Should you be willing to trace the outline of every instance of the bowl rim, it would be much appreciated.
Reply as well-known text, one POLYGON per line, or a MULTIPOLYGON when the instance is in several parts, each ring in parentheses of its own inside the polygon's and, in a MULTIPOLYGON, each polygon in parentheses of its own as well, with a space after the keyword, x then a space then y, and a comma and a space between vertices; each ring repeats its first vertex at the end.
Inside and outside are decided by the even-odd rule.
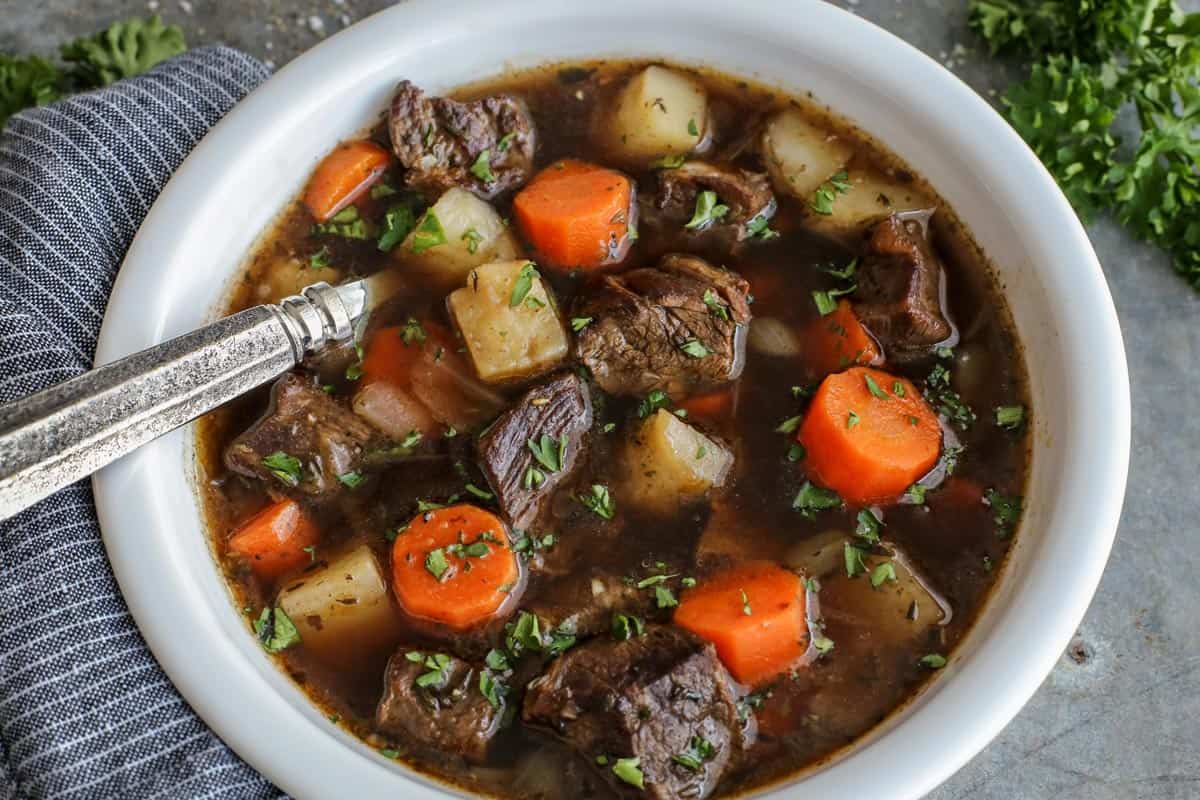
MULTIPOLYGON (((1047 171, 1019 137, 985 101, 942 66, 883 29, 820 0, 796 0, 786 6, 767 0, 748 0, 736 6, 716 0, 607 0, 602 9, 562 8, 535 0, 508 0, 504 14, 527 23, 572 16, 654 21, 685 13, 698 24, 741 26, 764 37, 803 40, 803 28, 862 45, 838 54, 840 68, 870 75, 886 92, 905 93, 928 109, 954 108, 957 122, 931 121, 944 137, 985 139, 987 153, 974 162, 991 191, 1008 199, 1015 226, 1028 234, 1032 251, 1056 256, 1028 267, 1050 295, 1073 300, 1060 308, 1056 331, 1081 359, 1083 339, 1090 349, 1089 364, 1103 364, 1111 380, 1102 386, 1089 385, 1086 399, 1071 393, 1072 426, 1055 434, 1078 464, 1087 464, 1087 478, 1064 483, 1055 508, 1081 523, 1088 537, 1048 536, 1032 545, 1053 567, 1037 563, 1022 575, 1019 595, 1006 574, 1011 604, 968 653, 964 642, 940 678, 904 710, 902 719, 844 758, 802 779, 803 790, 833 797, 882 796, 914 798, 929 792, 979 752, 1018 712, 1049 673, 1078 626, 1098 584, 1117 529, 1127 474, 1131 428, 1128 371, 1115 309, 1098 260, 1077 217, 1047 171), (947 738, 942 725, 969 707, 972 721, 947 738)), ((198 580, 170 549, 154 550, 150 561, 165 573, 148 576, 136 544, 124 532, 142 525, 161 538, 171 533, 152 491, 161 469, 172 462, 161 439, 98 473, 94 479, 96 505, 109 558, 131 612, 152 651, 183 696, 226 743, 279 786, 298 798, 336 796, 353 784, 359 797, 385 796, 402 787, 413 797, 438 798, 456 790, 388 762, 344 731, 322 726, 320 712, 295 705, 265 657, 250 665, 243 644, 213 637, 202 656, 177 634, 180 616, 214 637, 220 630, 185 593, 198 580), (247 719, 253 715, 269 720, 270 737, 247 719), (179 580, 181 598, 163 598, 179 580), (126 500, 139 493, 148 498, 144 507, 126 500), (317 769, 295 770, 296 763, 320 765, 317 769)), ((210 195, 226 169, 224 155, 260 132, 256 126, 279 129, 296 121, 285 104, 351 81, 359 52, 378 52, 385 34, 398 46, 430 46, 454 40, 456 26, 487 25, 495 14, 495 0, 460 0, 452 5, 436 0, 410 0, 374 15, 329 38, 284 67, 215 126, 172 177, 149 212, 116 279, 97 346, 97 365, 168 338, 171 325, 144 302, 168 289, 175 269, 188 262, 170 233, 173 224, 210 195)), ((764 797, 798 797, 797 783, 791 781, 767 787, 764 797)))

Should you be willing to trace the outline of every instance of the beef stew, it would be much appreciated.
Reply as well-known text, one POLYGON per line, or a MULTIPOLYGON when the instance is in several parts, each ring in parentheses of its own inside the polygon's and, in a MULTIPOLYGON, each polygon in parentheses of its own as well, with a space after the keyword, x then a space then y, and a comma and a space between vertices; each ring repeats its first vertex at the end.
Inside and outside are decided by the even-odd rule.
POLYGON ((280 299, 307 284, 391 272, 395 291, 358 333, 356 346, 321 354, 279 381, 200 420, 197 443, 213 549, 252 633, 328 716, 385 755, 470 791, 503 798, 727 797, 786 778, 838 754, 906 702, 945 664, 986 601, 1017 531, 1029 461, 1029 410, 1023 361, 1001 288, 950 207, 881 145, 812 102, 732 78, 658 63, 617 61, 543 67, 437 97, 402 81, 379 126, 332 152, 254 251, 227 310, 280 299))

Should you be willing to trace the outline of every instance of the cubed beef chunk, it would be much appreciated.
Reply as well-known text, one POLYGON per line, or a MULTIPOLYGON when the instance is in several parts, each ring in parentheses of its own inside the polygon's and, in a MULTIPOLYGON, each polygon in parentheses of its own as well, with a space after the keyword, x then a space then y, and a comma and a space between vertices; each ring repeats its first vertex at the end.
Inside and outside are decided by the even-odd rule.
POLYGON ((523 184, 531 174, 536 143, 535 127, 524 101, 509 95, 496 95, 466 103, 438 97, 430 97, 409 81, 401 81, 390 106, 389 129, 393 150, 406 171, 403 180, 408 187, 435 195, 457 185, 482 197, 489 198, 523 184))
POLYGON ((526 607, 541 619, 547 629, 571 630, 581 640, 610 631, 615 613, 643 617, 653 612, 654 597, 652 589, 637 589, 636 584, 609 570, 594 568, 579 570, 540 586, 534 598, 526 607))
POLYGON ((727 211, 707 225, 697 228, 696 232, 714 229, 724 229, 734 241, 741 241, 752 236, 774 216, 777 206, 767 175, 729 166, 724 166, 702 161, 689 161, 675 169, 664 169, 657 174, 658 190, 653 199, 653 206, 660 212, 662 220, 678 226, 686 225, 693 217, 696 211, 698 197, 702 191, 714 191, 719 204, 726 207, 727 211))
POLYGON ((585 435, 594 421, 588 386, 575 373, 564 373, 529 390, 508 410, 501 415, 478 441, 479 460, 503 512, 515 528, 528 529, 540 513, 543 501, 568 479, 574 469, 582 460, 585 435), (551 463, 546 463, 535 456, 531 442, 551 463), (549 441, 548 450, 541 445, 549 441))
POLYGON ((748 283, 735 273, 714 267, 694 256, 671 254, 664 257, 656 268, 644 268, 601 278, 598 286, 585 293, 575 315, 593 319, 577 336, 578 354, 603 389, 612 394, 642 395, 655 388, 681 394, 714 387, 736 379, 744 367, 746 333, 751 316, 747 299, 748 283))
POLYGON ((932 211, 896 213, 876 224, 869 232, 866 251, 858 269, 855 310, 862 323, 879 340, 888 359, 903 360, 925 354, 934 344, 952 344, 957 334, 946 310, 944 269, 931 244, 927 227, 932 211))
POLYGON ((290 373, 277 381, 272 390, 270 406, 266 414, 230 443, 224 454, 225 465, 233 472, 267 481, 277 488, 319 498, 334 494, 344 486, 338 477, 359 471, 365 453, 371 444, 381 438, 371 426, 325 392, 310 379, 290 373))
POLYGON ((379 732, 409 742, 416 743, 443 758, 456 753, 472 763, 485 761, 490 744, 501 727, 504 707, 496 708, 480 689, 479 668, 452 656, 402 647, 390 658, 385 672, 383 695, 376 710, 376 727, 379 732))
MULTIPOLYGON (((594 765, 598 756, 604 756, 609 766, 621 758, 638 758, 645 791, 638 795, 654 798, 702 798, 711 793, 738 755, 752 744, 755 735, 753 721, 740 721, 734 684, 710 644, 688 632, 672 626, 649 625, 644 635, 620 641, 602 637, 570 650, 551 664, 547 673, 530 683, 523 705, 523 720, 552 730, 594 765)), ((600 767, 618 790, 632 790, 614 775, 608 765, 600 767)))

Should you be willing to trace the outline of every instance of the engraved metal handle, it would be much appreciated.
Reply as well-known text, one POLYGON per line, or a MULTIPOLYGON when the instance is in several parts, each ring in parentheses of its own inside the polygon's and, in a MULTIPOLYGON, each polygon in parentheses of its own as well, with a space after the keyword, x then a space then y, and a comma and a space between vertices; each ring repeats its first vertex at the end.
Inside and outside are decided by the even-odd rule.
POLYGON ((257 306, 180 337, 142 351, 0 408, 0 521, 10 517, 57 490, 88 475, 138 447, 275 378, 294 367, 306 355, 330 343, 348 341, 366 307, 366 289, 358 282, 335 288, 320 282, 277 304, 257 306))

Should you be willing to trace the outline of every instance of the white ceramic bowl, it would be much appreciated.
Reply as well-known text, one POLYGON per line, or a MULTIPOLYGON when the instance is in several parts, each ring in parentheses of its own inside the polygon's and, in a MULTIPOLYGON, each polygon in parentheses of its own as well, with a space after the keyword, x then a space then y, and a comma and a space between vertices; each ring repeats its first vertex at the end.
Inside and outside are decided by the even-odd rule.
MULTIPOLYGON (((340 33, 290 64, 242 103, 204 139, 165 188, 128 253, 105 318, 97 355, 101 364, 208 322, 250 245, 334 143, 374 120, 401 76, 434 91, 545 61, 604 56, 650 56, 718 68, 816 96, 876 136, 928 179, 955 209, 1000 269, 1031 374, 1036 444, 1024 523, 999 589, 953 660, 928 690, 841 761, 767 794, 780 798, 915 798, 935 787, 986 745, 1021 708, 1053 666, 1080 621, 1100 578, 1117 526, 1127 470, 1130 429, 1128 378, 1117 318, 1097 260, 1066 200, 1031 152, 987 104, 938 64, 879 28, 817 0, 606 0, 594 4, 535 0, 410 0, 340 33)), ((263 654, 232 603, 206 545, 193 486, 192 430, 183 430, 145 447, 95 477, 96 498, 108 553, 132 613, 160 663, 193 707, 229 745, 284 789, 298 798, 444 798, 446 789, 387 760, 329 723, 263 654)))

